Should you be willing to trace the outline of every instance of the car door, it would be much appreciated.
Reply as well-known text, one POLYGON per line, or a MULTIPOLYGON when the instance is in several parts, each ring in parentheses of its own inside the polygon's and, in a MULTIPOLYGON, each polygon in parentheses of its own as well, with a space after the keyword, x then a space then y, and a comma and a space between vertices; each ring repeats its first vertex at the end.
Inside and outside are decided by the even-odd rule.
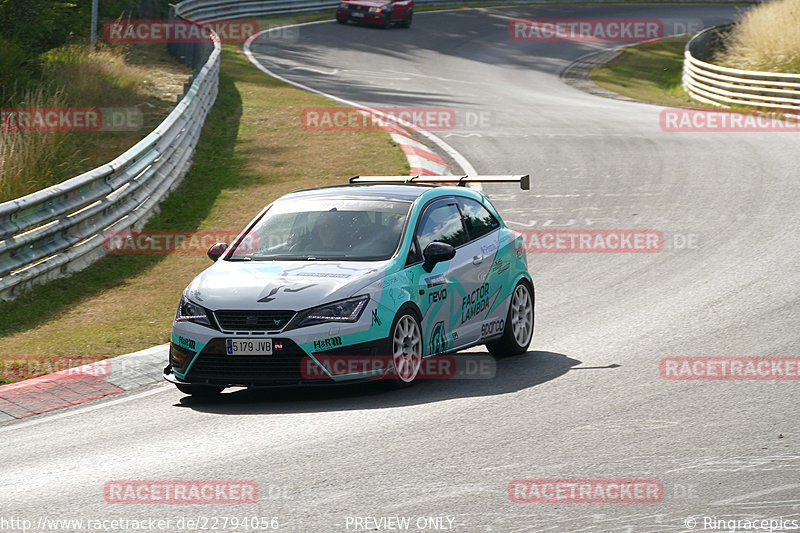
POLYGON ((426 345, 425 355, 450 351, 463 345, 460 330, 461 324, 459 320, 462 298, 471 289, 463 285, 462 280, 472 265, 472 257, 462 249, 467 243, 467 235, 455 197, 435 199, 423 209, 415 233, 415 237, 407 259, 408 278, 413 284, 412 293, 423 316, 422 323, 423 334, 426 345), (436 264, 430 272, 426 271, 423 265, 423 252, 426 246, 435 241, 448 243, 456 249, 456 254, 453 259, 436 264))
POLYGON ((502 332, 508 306, 504 301, 510 291, 508 279, 511 273, 509 260, 500 254, 500 222, 478 200, 459 196, 458 202, 468 239, 467 244, 462 247, 463 252, 470 260, 471 268, 465 270, 461 281, 464 286, 472 288, 462 301, 461 326, 461 335, 468 344, 476 344, 487 338, 502 332))

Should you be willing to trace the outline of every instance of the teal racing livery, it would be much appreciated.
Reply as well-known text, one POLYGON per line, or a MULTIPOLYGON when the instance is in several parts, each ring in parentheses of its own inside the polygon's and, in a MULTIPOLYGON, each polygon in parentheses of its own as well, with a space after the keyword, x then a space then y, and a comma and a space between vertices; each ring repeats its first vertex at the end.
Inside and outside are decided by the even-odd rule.
POLYGON ((255 387, 309 385, 382 378, 406 385, 417 377, 423 359, 484 344, 492 355, 511 355, 526 352, 533 332, 534 291, 522 238, 505 224, 485 193, 463 185, 472 182, 515 182, 528 189, 528 176, 431 177, 354 177, 349 185, 302 190, 285 195, 266 207, 229 246, 219 242, 208 251, 215 263, 196 277, 182 294, 174 322, 165 377, 186 394, 215 394, 230 386, 255 387), (371 358, 387 364, 357 365, 348 363, 371 358))

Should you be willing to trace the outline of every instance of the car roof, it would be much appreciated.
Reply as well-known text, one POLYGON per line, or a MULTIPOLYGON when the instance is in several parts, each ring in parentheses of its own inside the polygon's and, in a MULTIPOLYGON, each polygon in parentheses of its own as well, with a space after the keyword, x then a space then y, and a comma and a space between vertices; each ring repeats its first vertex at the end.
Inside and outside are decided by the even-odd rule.
MULTIPOLYGON (((384 185, 380 184, 350 184, 308 189, 304 189, 287 194, 276 201, 301 200, 310 200, 318 198, 356 198, 405 201, 412 202, 427 192, 436 191, 446 192, 450 194, 463 193, 470 190, 463 187, 440 187, 427 185, 409 184, 384 185)), ((472 196, 468 193, 464 196, 472 196)))

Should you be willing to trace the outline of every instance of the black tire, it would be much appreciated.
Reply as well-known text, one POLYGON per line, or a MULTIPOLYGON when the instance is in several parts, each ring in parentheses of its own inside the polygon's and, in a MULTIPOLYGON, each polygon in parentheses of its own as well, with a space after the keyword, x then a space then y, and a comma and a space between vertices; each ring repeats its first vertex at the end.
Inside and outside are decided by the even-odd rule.
POLYGON ((388 354, 391 359, 391 363, 388 367, 387 383, 394 388, 410 386, 419 373, 421 366, 424 343, 420 320, 410 307, 399 312, 393 323, 386 344, 388 354))
POLYGON ((404 18, 400 24, 401 29, 402 28, 406 28, 406 29, 411 27, 411 25, 413 17, 413 9, 409 9, 409 10, 404 18))
POLYGON ((337 17, 336 20, 338 23, 342 24, 346 24, 348 20, 337 17))
POLYGON ((519 355, 526 352, 531 341, 534 328, 534 311, 535 295, 531 285, 525 280, 520 280, 512 293, 505 323, 503 335, 497 340, 486 343, 486 347, 491 354, 496 357, 519 355))
POLYGON ((383 29, 389 29, 392 23, 391 16, 392 18, 391 10, 385 17, 385 19, 383 25, 382 24, 383 29))
POLYGON ((206 398, 210 398, 218 396, 223 391, 225 387, 218 386, 183 384, 175 384, 179 391, 192 396, 206 398))

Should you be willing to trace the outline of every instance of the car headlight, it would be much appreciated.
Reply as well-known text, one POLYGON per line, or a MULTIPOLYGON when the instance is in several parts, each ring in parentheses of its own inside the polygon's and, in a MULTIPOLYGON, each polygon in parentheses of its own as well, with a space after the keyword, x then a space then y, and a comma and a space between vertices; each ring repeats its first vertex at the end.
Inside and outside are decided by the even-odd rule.
POLYGON ((211 323, 207 315, 206 311, 203 307, 192 302, 183 296, 182 296, 179 303, 175 318, 176 321, 186 321, 204 325, 211 327, 211 323))
POLYGON ((389 11, 391 7, 391 4, 387 4, 380 7, 370 7, 369 10, 370 13, 381 13, 385 11, 389 11))
POLYGON ((323 305, 300 313, 296 319, 294 327, 301 327, 330 322, 356 322, 360 317, 366 307, 369 300, 369 294, 360 296, 323 305))
POLYGON ((339 5, 339 9, 345 10, 349 9, 349 5, 345 3, 340 3, 339 5))

